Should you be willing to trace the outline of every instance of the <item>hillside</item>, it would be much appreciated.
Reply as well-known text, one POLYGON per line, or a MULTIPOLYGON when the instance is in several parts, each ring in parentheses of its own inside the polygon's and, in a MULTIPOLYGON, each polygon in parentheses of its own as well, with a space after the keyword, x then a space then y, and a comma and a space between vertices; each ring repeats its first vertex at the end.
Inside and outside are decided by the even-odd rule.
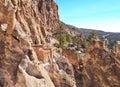
POLYGON ((86 36, 90 36, 88 35, 93 31, 94 31, 98 34, 101 39, 103 37, 101 36, 108 35, 110 35, 106 37, 110 40, 112 39, 113 40, 120 40, 119 36, 120 38, 120 33, 118 32, 107 32, 99 30, 90 29, 82 28, 78 28, 74 26, 66 24, 63 25, 67 26, 70 30, 73 30, 77 32, 80 32, 86 36))

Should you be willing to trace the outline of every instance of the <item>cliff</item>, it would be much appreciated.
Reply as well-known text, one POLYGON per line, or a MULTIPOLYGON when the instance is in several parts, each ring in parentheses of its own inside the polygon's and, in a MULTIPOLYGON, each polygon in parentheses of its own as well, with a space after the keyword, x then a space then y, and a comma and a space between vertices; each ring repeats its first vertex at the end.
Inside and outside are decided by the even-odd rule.
POLYGON ((77 87, 119 87, 120 85, 120 78, 119 80, 120 74, 119 76, 120 72, 120 56, 119 52, 120 48, 119 47, 120 45, 119 40, 116 44, 116 51, 110 50, 109 50, 105 47, 105 43, 99 40, 92 40, 88 45, 88 46, 85 53, 78 53, 73 50, 69 49, 67 49, 63 50, 62 54, 67 58, 68 58, 71 63, 72 64, 74 69, 74 73, 76 84, 77 87), (77 57, 78 56, 80 57, 77 57))
POLYGON ((116 52, 106 49, 103 42, 95 40, 90 42, 88 47, 85 53, 81 52, 76 52, 73 50, 67 49, 63 49, 62 54, 52 45, 57 42, 58 42, 54 37, 53 39, 52 33, 59 25, 60 22, 58 12, 58 7, 54 1, 52 0, 0 0, 0 87, 119 87, 120 85, 120 52, 120 43, 118 42, 117 41, 116 48, 116 52))
MULTIPOLYGON (((0 87, 35 87, 42 86, 46 87, 51 86, 49 87, 54 87, 54 85, 50 79, 49 75, 48 75, 47 71, 44 70, 44 67, 42 70, 42 65, 41 63, 41 67, 38 67, 38 58, 36 53, 34 50, 33 46, 46 45, 46 40, 48 37, 50 32, 52 32, 59 24, 58 7, 53 0, 0 0, 0 87), (42 72, 39 71, 41 70, 42 72)), ((43 50, 43 51, 47 52, 44 50, 43 50)))
MULTIPOLYGON (((88 81, 87 79, 86 82, 88 87, 118 87, 120 86, 120 82, 118 81, 120 81, 119 77, 120 71, 119 73, 120 65, 119 54, 118 54, 115 52, 111 50, 106 49, 104 43, 100 41, 96 41, 95 39, 95 41, 91 41, 88 48, 87 49, 85 56, 85 68, 89 77, 88 81)), ((120 48, 116 47, 117 50, 120 48)), ((116 45, 118 46, 118 42, 116 45)))

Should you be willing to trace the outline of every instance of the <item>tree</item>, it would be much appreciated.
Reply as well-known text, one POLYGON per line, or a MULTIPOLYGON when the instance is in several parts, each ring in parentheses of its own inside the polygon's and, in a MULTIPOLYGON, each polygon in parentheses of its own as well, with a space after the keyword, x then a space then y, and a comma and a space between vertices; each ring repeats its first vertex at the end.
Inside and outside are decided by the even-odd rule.
POLYGON ((109 43, 107 47, 109 48, 107 49, 110 49, 115 50, 116 40, 111 39, 110 41, 109 39, 109 43))
POLYGON ((82 44, 83 44, 83 37, 82 33, 79 34, 73 37, 73 44, 77 46, 78 50, 80 49, 82 44))
POLYGON ((89 35, 87 39, 87 41, 91 41, 93 39, 97 39, 98 37, 97 33, 95 33, 97 32, 93 30, 89 35))
POLYGON ((66 41, 70 43, 72 43, 73 39, 72 41, 72 36, 70 35, 66 32, 66 41))
POLYGON ((60 25, 53 34, 55 38, 59 41, 59 47, 63 48, 64 47, 64 43, 65 45, 67 41, 66 38, 66 31, 64 29, 62 24, 60 24, 60 25))

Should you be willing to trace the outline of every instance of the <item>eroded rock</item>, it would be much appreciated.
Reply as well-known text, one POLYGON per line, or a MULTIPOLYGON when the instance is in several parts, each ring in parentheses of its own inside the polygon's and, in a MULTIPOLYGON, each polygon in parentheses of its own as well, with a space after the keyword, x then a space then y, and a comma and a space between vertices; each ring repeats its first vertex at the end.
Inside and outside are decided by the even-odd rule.
POLYGON ((120 54, 120 41, 117 41, 116 46, 116 53, 120 54))
MULTIPOLYGON (((46 0, 0 0, 0 50, 1 48, 0 53, 0 85, 1 87, 38 87, 36 86, 37 78, 38 78, 41 79, 41 76, 35 65, 28 64, 27 68, 24 64, 24 68, 26 67, 26 74, 23 73, 18 67, 22 60, 25 56, 26 55, 28 56, 31 62, 35 62, 32 64, 37 64, 37 59, 36 52, 32 52, 30 51, 26 53, 22 50, 25 48, 30 49, 31 47, 32 51, 34 51, 32 47, 32 45, 46 44, 45 38, 46 38, 47 33, 47 29, 51 31, 56 28, 59 24, 59 18, 57 10, 58 10, 57 6, 54 2, 54 1, 47 2, 46 0), (29 77, 31 78, 33 77, 38 77, 33 79, 34 86, 32 86, 32 83, 30 84, 29 85, 30 81, 29 81, 25 79, 29 79, 29 77), (50 6, 46 6, 49 4, 50 6), (25 84, 25 80, 27 81, 26 82, 25 84), (51 5, 51 3, 52 4, 52 8, 51 5)), ((49 75, 47 75, 47 76, 44 80, 40 80, 42 81, 40 86, 43 87, 48 87, 50 82, 51 86, 49 87, 54 87, 54 86, 49 77, 49 75), (46 82, 46 86, 41 84, 45 82, 46 82), (45 79, 49 78, 49 81, 45 79)), ((44 74, 43 77, 45 77, 44 74)))
POLYGON ((116 62, 120 60, 117 59, 117 55, 114 51, 105 49, 103 44, 104 44, 103 42, 96 40, 92 41, 91 41, 88 48, 87 49, 85 56, 85 64, 84 66, 87 73, 85 74, 87 74, 89 78, 87 79, 86 80, 83 75, 82 78, 84 79, 83 82, 84 82, 82 86, 80 87, 84 87, 84 85, 87 84, 85 87, 119 87, 120 84, 119 79, 118 77, 120 76, 116 73, 120 73, 118 70, 120 69, 119 64, 118 66, 118 62, 116 65, 116 62))

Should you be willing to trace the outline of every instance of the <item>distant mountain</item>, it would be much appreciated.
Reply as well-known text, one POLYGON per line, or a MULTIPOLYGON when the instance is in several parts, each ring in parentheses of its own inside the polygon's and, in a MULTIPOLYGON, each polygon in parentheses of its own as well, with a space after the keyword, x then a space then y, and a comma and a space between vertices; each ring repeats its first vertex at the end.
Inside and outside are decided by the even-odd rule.
POLYGON ((96 32, 100 39, 101 38, 104 36, 107 36, 105 37, 109 40, 120 40, 120 32, 116 33, 118 32, 107 32, 100 30, 91 29, 81 28, 76 27, 72 25, 64 24, 66 26, 67 30, 74 31, 74 33, 81 33, 85 36, 88 37, 91 32, 94 31, 96 32))

